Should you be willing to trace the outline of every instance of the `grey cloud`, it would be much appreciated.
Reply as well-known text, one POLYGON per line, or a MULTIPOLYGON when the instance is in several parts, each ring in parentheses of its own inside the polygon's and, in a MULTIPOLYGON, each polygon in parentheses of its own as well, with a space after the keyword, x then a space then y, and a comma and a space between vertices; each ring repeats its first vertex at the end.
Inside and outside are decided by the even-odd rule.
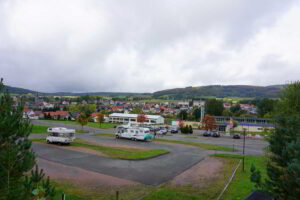
MULTIPOLYGON (((257 65, 247 63, 247 50, 254 54, 249 41, 254 40, 262 30, 275 26, 277 21, 293 7, 298 6, 294 1, 255 0, 239 1, 234 0, 224 1, 204 1, 158 0, 148 1, 132 0, 128 1, 114 0, 105 1, 87 0, 67 0, 63 1, 33 0, 22 1, 10 0, 1 0, 0 5, 0 64, 1 74, 8 84, 37 90, 53 92, 58 91, 83 92, 88 91, 109 91, 150 92, 171 87, 182 87, 190 85, 257 83, 255 76, 247 75, 251 67, 259 68, 266 65, 268 58, 263 55, 257 65)), ((273 81, 266 80, 259 83, 267 84, 273 81)), ((291 70, 295 70, 295 64, 291 63, 291 70)), ((269 55, 269 51, 264 54, 269 55)), ((285 63, 276 63, 282 65, 285 63)))

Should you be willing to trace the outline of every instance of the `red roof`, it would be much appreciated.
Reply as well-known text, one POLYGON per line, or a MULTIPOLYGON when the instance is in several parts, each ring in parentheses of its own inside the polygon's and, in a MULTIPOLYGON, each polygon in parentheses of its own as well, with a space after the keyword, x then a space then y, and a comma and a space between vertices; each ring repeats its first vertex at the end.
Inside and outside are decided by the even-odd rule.
POLYGON ((58 115, 63 116, 67 116, 68 114, 68 112, 66 111, 55 111, 57 112, 45 112, 46 116, 47 115, 50 113, 50 116, 60 116, 58 115))
POLYGON ((92 117, 95 118, 93 117, 98 117, 96 116, 100 113, 92 113, 92 117))

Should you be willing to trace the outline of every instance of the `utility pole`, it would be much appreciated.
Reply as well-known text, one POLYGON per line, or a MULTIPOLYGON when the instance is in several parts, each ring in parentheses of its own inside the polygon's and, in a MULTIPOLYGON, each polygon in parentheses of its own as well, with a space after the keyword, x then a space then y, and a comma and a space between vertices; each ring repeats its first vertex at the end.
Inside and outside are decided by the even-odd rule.
POLYGON ((243 173, 245 171, 245 167, 244 163, 245 155, 244 156, 245 152, 245 133, 246 129, 244 127, 243 132, 244 137, 243 140, 243 173))

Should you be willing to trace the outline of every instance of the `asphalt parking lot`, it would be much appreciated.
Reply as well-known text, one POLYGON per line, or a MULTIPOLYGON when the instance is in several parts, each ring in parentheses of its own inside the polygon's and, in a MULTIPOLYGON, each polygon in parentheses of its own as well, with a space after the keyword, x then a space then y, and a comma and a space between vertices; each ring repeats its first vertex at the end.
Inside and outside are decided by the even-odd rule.
MULTIPOLYGON (((151 142, 139 142, 111 137, 94 136, 94 133, 114 133, 114 129, 100 129, 88 127, 83 127, 91 133, 86 134, 77 134, 78 137, 86 140, 109 144, 130 145, 155 149, 167 149, 171 153, 147 160, 132 161, 111 158, 80 152, 59 148, 55 145, 46 145, 34 143, 32 148, 40 158, 46 160, 68 166, 76 167, 87 170, 103 174, 133 181, 148 185, 159 185, 171 179, 199 162, 209 155, 218 152, 206 150, 184 145, 175 145, 153 141, 151 142)), ((170 136, 161 137, 164 139, 195 142, 205 143, 237 148, 240 151, 235 153, 242 154, 243 140, 241 139, 233 139, 229 137, 211 138, 213 137, 204 137, 198 134, 192 135, 188 135, 174 134, 170 136)), ((263 149, 269 144, 265 141, 260 139, 246 139, 246 144, 245 153, 249 155, 263 155, 263 149)), ((34 121, 33 124, 39 124, 72 128, 81 128, 80 126, 74 125, 67 125, 59 123, 40 121, 34 121)), ((44 133, 43 135, 31 135, 31 137, 47 137, 44 133)))
MULTIPOLYGON (((171 136, 165 136, 161 138, 166 139, 184 141, 197 142, 211 144, 218 145, 235 148, 239 150, 240 151, 236 153, 242 153, 243 145, 243 139, 232 139, 232 137, 219 137, 221 138, 205 137, 201 136, 201 131, 195 129, 194 133, 195 137, 189 137, 192 135, 188 135, 174 134, 171 136)), ((268 142, 262 139, 251 139, 247 138, 245 142, 245 154, 248 155, 263 155, 264 153, 264 148, 268 147, 268 142)), ((81 129, 81 126, 77 125, 73 125, 51 122, 50 122, 39 120, 33 120, 32 123, 34 124, 38 124, 52 126, 57 126, 70 128, 81 129)), ((91 133, 89 134, 104 133, 109 133, 114 134, 116 130, 112 129, 101 129, 90 127, 85 126, 84 129, 89 131, 91 133)))
MULTIPOLYGON (((124 179, 126 179, 149 185, 159 185, 167 181, 196 164, 213 152, 191 147, 180 145, 171 145, 157 144, 149 142, 135 142, 131 145, 144 146, 150 148, 161 148, 168 149, 171 153, 150 159, 135 161, 123 160, 94 155, 65 149, 58 148, 56 145, 47 145, 34 143, 32 147, 39 157, 46 160, 59 163, 70 166, 73 166, 92 171, 124 179)), ((95 137, 99 140, 110 142, 116 142, 114 138, 95 137)), ((127 144, 131 142, 127 140, 118 140, 118 144, 127 144)))

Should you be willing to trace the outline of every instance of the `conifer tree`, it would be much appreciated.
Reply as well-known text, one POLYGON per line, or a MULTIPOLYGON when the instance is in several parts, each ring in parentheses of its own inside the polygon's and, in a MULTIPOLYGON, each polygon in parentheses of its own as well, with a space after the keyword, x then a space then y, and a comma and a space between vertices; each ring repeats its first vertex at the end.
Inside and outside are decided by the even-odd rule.
POLYGON ((252 181, 259 185, 266 191, 275 197, 279 200, 300 200, 300 82, 296 82, 290 84, 285 88, 277 109, 276 127, 274 132, 269 136, 269 150, 268 154, 269 161, 267 165, 267 179, 263 182, 254 174, 258 171, 253 170, 252 175, 252 181))
POLYGON ((8 92, 6 91, 3 83, 3 79, 1 79, 0 86, 0 195, 0 199, 15 199, 13 200, 21 199, 24 192, 22 180, 24 173, 30 170, 34 166, 35 162, 35 155, 31 149, 31 141, 27 139, 30 133, 31 133, 32 127, 28 119, 23 119, 23 106, 18 106, 14 107, 12 99, 8 92))

